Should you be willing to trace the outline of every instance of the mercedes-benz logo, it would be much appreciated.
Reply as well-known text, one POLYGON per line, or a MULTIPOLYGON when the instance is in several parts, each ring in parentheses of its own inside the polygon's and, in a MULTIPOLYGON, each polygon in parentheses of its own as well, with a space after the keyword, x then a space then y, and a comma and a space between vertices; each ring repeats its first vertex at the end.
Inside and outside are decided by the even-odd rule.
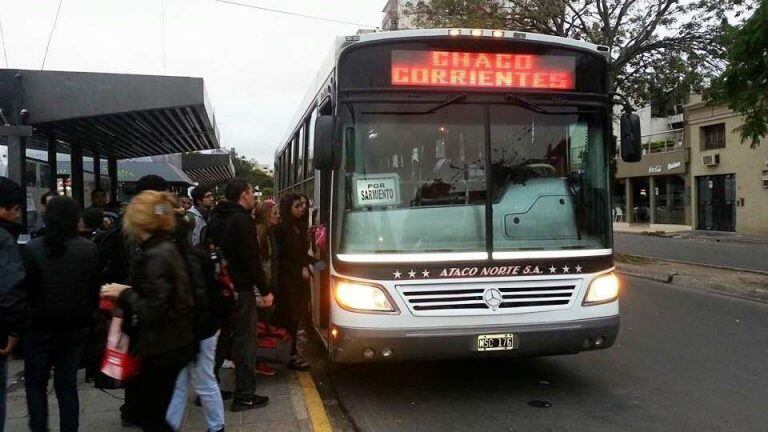
POLYGON ((494 288, 489 288, 491 289, 486 289, 484 293, 483 298, 485 302, 491 309, 495 311, 501 304, 503 300, 502 294, 499 290, 494 288))

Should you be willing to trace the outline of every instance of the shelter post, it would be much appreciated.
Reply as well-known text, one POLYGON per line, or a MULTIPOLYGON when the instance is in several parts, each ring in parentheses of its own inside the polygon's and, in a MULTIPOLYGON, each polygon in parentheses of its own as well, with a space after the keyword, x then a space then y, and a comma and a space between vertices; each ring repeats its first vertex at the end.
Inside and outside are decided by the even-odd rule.
MULTIPOLYGON (((26 138, 32 135, 32 127, 28 126, 14 126, 6 125, 0 127, 0 136, 5 136, 8 148, 8 177, 17 183, 22 187, 24 196, 27 197, 26 166, 26 138)), ((21 223, 25 233, 28 232, 27 227, 27 202, 21 212, 21 223)))
POLYGON ((94 188, 97 189, 101 188, 101 174, 100 155, 98 150, 94 150, 92 160, 93 158, 93 166, 94 184, 94 188))
POLYGON ((107 164, 109 180, 110 188, 110 202, 117 202, 117 185, 118 181, 117 168, 117 159, 113 156, 109 156, 107 160, 108 162, 107 164))
POLYGON ((57 166, 57 143, 54 135, 48 136, 47 145, 47 157, 48 163, 50 170, 51 175, 50 176, 48 187, 50 191, 57 192, 58 187, 57 182, 58 167, 57 166))
POLYGON ((72 143, 71 148, 71 176, 72 198, 79 203, 82 209, 84 206, 84 176, 83 155, 83 151, 80 144, 72 143))

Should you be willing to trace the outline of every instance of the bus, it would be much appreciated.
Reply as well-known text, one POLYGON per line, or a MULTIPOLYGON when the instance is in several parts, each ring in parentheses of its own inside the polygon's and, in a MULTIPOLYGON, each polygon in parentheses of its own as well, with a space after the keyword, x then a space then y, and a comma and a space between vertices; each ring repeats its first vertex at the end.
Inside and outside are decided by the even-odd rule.
POLYGON ((300 192, 312 197, 313 224, 325 227, 329 245, 319 252, 311 285, 312 324, 324 343, 331 361, 345 363, 424 359, 568 354, 611 347, 619 330, 619 285, 613 261, 610 198, 610 165, 616 146, 612 130, 613 107, 622 98, 620 153, 625 161, 639 161, 640 122, 626 98, 609 91, 607 48, 576 40, 522 32, 463 28, 376 32, 337 38, 275 155, 277 193, 300 192))

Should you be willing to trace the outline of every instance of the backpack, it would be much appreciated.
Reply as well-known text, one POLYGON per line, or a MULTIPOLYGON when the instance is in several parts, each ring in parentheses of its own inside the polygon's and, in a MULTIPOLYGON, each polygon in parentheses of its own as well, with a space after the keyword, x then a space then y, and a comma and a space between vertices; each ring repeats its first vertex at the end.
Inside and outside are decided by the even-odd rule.
POLYGON ((196 337, 200 341, 213 336, 221 327, 225 300, 219 283, 216 278, 214 264, 209 255, 202 249, 193 247, 186 251, 179 248, 188 270, 189 278, 194 299, 193 318, 193 324, 196 337))
POLYGON ((105 282, 126 282, 128 277, 126 270, 128 268, 123 251, 124 246, 123 242, 122 223, 118 223, 106 230, 97 231, 92 240, 97 245, 100 262, 101 272, 101 280, 105 282))

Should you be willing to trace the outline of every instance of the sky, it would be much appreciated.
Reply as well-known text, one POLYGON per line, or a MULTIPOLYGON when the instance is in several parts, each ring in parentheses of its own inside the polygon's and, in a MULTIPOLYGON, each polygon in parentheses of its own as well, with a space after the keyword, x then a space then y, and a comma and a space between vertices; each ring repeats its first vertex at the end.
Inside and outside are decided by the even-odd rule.
MULTIPOLYGON (((263 163, 272 164, 274 151, 282 139, 311 81, 336 36, 354 34, 360 26, 319 21, 273 13, 209 0, 64 0, 45 60, 45 70, 103 72, 202 77, 217 119, 222 147, 234 147, 238 152, 263 163)), ((37 70, 41 70, 46 46, 60 0, 0 0, 0 16, 7 60, 0 50, 0 67, 37 70)), ((363 24, 373 27, 380 26, 385 0, 231 0, 241 3, 363 24)))

